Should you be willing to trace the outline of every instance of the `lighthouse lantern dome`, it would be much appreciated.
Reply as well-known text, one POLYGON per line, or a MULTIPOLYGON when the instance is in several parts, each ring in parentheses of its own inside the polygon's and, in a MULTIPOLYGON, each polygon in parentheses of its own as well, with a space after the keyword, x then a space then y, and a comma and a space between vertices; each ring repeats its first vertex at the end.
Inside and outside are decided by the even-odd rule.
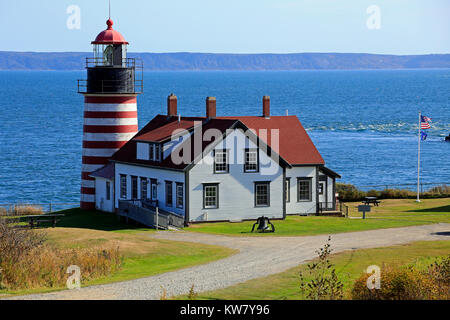
POLYGON ((113 21, 109 18, 106 23, 107 25, 107 29, 99 33, 94 41, 92 41, 94 53, 94 62, 96 66, 124 66, 126 62, 127 48, 128 43, 122 35, 122 34, 117 31, 113 29, 113 21))

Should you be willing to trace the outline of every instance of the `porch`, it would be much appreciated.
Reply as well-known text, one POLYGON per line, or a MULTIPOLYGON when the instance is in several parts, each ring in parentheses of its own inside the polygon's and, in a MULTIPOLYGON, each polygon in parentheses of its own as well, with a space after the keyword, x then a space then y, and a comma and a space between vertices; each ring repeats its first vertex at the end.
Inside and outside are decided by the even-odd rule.
POLYGON ((133 200, 119 200, 118 217, 124 217, 128 222, 128 218, 149 227, 159 229, 167 229, 171 226, 177 228, 183 228, 185 225, 185 218, 172 212, 161 209, 158 206, 158 201, 150 200, 144 200, 137 199, 133 200))

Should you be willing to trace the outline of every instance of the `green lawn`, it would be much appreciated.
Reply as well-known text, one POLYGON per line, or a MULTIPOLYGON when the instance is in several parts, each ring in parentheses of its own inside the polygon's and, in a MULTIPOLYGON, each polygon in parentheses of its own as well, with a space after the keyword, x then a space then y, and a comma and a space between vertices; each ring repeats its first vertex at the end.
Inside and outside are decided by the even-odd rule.
MULTIPOLYGON (((349 290, 351 290, 353 282, 363 274, 368 266, 373 265, 377 265, 381 267, 384 264, 399 265, 414 264, 420 268, 423 268, 431 263, 435 257, 444 256, 450 254, 450 241, 425 241, 404 245, 370 249, 363 249, 335 254, 331 256, 331 261, 335 266, 339 279, 343 282, 344 286, 345 298, 349 298, 349 290)), ((301 299, 299 288, 300 283, 299 276, 299 272, 307 270, 305 265, 300 265, 285 272, 262 278, 255 279, 223 289, 200 293, 198 299, 214 300, 218 299, 225 300, 263 300, 267 299, 274 300, 284 299, 295 300, 301 299)), ((185 299, 187 296, 180 296, 175 299, 185 299)), ((304 280, 308 280, 307 276, 304 280)))
POLYGON ((361 213, 357 212, 357 205, 362 203, 347 203, 350 209, 349 214, 350 218, 307 216, 289 216, 284 220, 273 220, 276 229, 276 233, 267 233, 263 234, 250 232, 254 221, 250 221, 237 223, 205 223, 193 224, 185 230, 196 232, 241 236, 300 236, 360 231, 373 229, 388 228, 419 225, 443 222, 450 223, 450 198, 442 199, 427 199, 419 203, 409 199, 382 200, 380 207, 372 207, 372 212, 366 215, 367 219, 360 219, 361 213))

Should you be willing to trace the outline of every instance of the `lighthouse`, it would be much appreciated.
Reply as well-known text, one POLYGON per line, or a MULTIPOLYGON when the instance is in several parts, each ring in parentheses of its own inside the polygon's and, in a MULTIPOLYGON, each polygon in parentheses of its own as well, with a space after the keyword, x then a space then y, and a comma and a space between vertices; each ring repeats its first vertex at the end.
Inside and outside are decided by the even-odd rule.
POLYGON ((93 46, 93 57, 86 58, 87 80, 78 80, 78 93, 84 94, 84 115, 82 157, 81 190, 80 208, 86 210, 91 210, 95 208, 95 183, 94 178, 90 177, 91 173, 107 164, 109 158, 138 132, 137 103, 137 95, 143 92, 142 61, 127 57, 127 47, 128 43, 120 33, 113 29, 113 20, 107 19, 107 29, 98 34, 95 40, 91 42, 93 46))

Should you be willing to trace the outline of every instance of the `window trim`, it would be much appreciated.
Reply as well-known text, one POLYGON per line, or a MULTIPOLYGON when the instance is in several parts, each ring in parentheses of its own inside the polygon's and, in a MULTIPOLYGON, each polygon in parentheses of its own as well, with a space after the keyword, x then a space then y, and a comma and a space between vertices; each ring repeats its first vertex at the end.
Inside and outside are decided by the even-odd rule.
POLYGON ((229 149, 217 149, 213 150, 213 157, 214 161, 213 166, 213 170, 214 174, 225 174, 229 173, 229 149), (224 171, 217 171, 216 168, 216 151, 221 152, 226 154, 226 170, 224 171))
POLYGON ((184 207, 184 184, 179 182, 176 182, 176 208, 183 209, 184 207), (179 205, 178 198, 179 200, 178 193, 178 189, 180 186, 182 190, 181 199, 181 205, 179 205))
POLYGON ((120 198, 122 199, 126 199, 128 194, 127 191, 127 175, 125 174, 120 174, 120 198))
POLYGON ((204 183, 203 186, 203 209, 219 209, 219 183, 204 183), (206 188, 209 187, 216 187, 216 206, 206 206, 206 188))
POLYGON ((285 190, 286 194, 285 195, 285 201, 286 203, 290 203, 291 199, 290 191, 291 185, 291 179, 290 177, 286 177, 285 184, 285 190))
POLYGON ((254 184, 254 207, 270 207, 270 181, 255 181, 254 184), (266 185, 267 187, 267 204, 257 204, 257 186, 259 185, 266 185))
POLYGON ((166 179, 165 184, 165 203, 167 207, 173 207, 173 182, 171 181, 167 181, 166 179), (170 196, 169 198, 168 188, 170 185, 170 196), (170 198, 170 203, 169 203, 168 199, 169 200, 170 198))
POLYGON ((313 198, 312 191, 312 177, 297 177, 297 202, 312 202, 312 196, 313 198), (309 199, 300 199, 300 190, 299 185, 300 181, 308 181, 309 183, 309 199))
POLYGON ((243 172, 246 173, 259 173, 260 169, 259 152, 259 148, 247 148, 245 149, 244 150, 244 159, 243 172), (256 152, 256 169, 254 170, 250 170, 250 171, 246 169, 247 161, 247 152, 256 152))

